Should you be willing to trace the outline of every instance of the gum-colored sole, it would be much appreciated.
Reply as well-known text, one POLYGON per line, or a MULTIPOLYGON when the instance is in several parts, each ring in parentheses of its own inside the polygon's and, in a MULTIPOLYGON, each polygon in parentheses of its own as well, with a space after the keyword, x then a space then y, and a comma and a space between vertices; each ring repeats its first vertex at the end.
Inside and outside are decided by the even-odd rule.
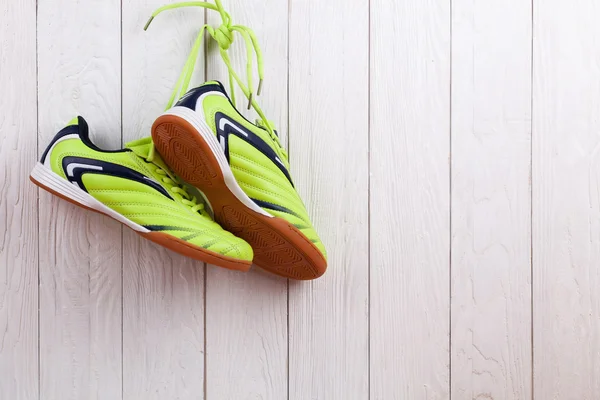
POLYGON ((176 115, 164 114, 157 119, 152 128, 152 138, 157 149, 168 165, 187 182, 202 190, 211 203, 215 216, 215 220, 226 229, 245 240, 254 248, 254 264, 268 271, 281 276, 298 280, 310 280, 321 276, 326 270, 326 261, 318 249, 294 226, 282 218, 265 216, 244 205, 228 188, 217 159, 209 145, 189 122, 176 115))
MULTIPOLYGON (((241 271, 245 272, 249 270, 251 266, 251 262, 244 262, 230 257, 224 256, 206 249, 188 243, 170 235, 160 232, 151 232, 145 233, 132 230, 141 236, 166 248, 188 257, 204 262, 233 270, 241 271)), ((80 207, 106 216, 115 219, 110 216, 100 211, 81 204, 42 184, 30 176, 30 180, 38 186, 54 195, 80 207)))

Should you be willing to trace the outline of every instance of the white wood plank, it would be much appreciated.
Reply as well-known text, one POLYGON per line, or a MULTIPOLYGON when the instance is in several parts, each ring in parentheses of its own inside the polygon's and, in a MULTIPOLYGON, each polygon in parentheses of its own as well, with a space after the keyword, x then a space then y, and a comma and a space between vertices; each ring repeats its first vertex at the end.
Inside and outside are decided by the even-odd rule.
MULTIPOLYGON (((42 399, 121 399, 121 225, 109 218, 91 213, 40 190, 39 210, 40 218, 40 390, 42 399)), ((42 151, 57 131, 75 115, 83 115, 91 126, 92 140, 103 146, 118 147, 121 134, 120 111, 120 0, 97 0, 82 2, 66 0, 55 1, 38 0, 39 150, 42 151)))
POLYGON ((290 353, 289 374, 289 399, 354 400, 367 399, 369 395, 368 346, 368 250, 369 236, 368 227, 369 41, 369 5, 367 0, 334 0, 325 2, 313 0, 291 0, 290 5, 290 117, 289 138, 292 175, 316 227, 328 251, 328 270, 323 277, 311 282, 290 282, 289 305, 289 329, 290 353))
MULTIPOLYGON (((204 264, 172 252, 127 231, 124 236, 123 302, 123 399, 157 400, 172 399, 203 399, 204 389, 204 264)), ((124 142, 149 136, 152 123, 162 113, 191 48, 199 28, 204 20, 204 10, 191 8, 165 12, 155 19, 148 31, 142 31, 146 21, 155 9, 165 4, 164 0, 125 0, 123 4, 123 112, 124 142)), ((204 63, 201 57, 196 75, 202 76, 204 63)))
POLYGON ((455 399, 530 399, 532 383, 531 334, 531 207, 530 187, 531 115, 531 3, 515 0, 496 0, 484 3, 471 0, 454 0, 452 10, 452 255, 451 393, 455 399))
MULTIPOLYGON (((254 268, 245 274, 209 265, 207 269, 206 303, 207 383, 207 398, 228 400, 247 399, 278 400, 287 398, 287 281, 254 268)), ((265 68, 265 80, 261 96, 257 99, 269 118, 274 121, 285 142, 287 127, 287 53, 288 7, 287 2, 278 0, 224 0, 223 5, 231 15, 233 23, 248 26, 255 31, 264 56, 265 68)), ((220 57, 215 43, 210 43, 207 70, 207 80, 220 79, 228 88, 228 80, 225 66, 220 57)), ((236 36, 229 52, 234 66, 244 80, 246 72, 246 53, 241 36, 236 36)), ((247 111, 243 95, 240 90, 236 90, 237 108, 253 122, 256 113, 247 111)), ((222 22, 216 12, 209 12, 208 20, 215 28, 222 22)))
POLYGON ((371 0, 371 179, 370 183, 371 259, 371 305, 370 368, 372 400, 403 399, 445 399, 449 397, 449 184, 450 80, 450 2, 413 0, 398 2, 390 0, 371 0))
POLYGON ((588 400, 600 398, 600 364, 597 357, 600 352, 600 297, 597 292, 600 285, 600 153, 600 27, 598 20, 600 5, 597 0, 580 0, 569 2, 554 0, 534 0, 533 160, 533 274, 534 394, 536 399, 588 400))
POLYGON ((37 160, 36 30, 36 2, 31 0, 17 2, 5 1, 0 2, 0 82, 3 94, 0 98, 0 171, 0 246, 0 399, 16 399, 31 400, 39 398, 38 349, 38 237, 37 189, 28 179, 29 172, 37 160))

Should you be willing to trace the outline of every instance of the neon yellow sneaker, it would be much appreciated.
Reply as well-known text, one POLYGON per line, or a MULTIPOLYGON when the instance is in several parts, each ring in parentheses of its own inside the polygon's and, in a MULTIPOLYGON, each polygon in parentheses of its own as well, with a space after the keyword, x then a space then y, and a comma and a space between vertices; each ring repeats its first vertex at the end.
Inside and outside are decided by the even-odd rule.
POLYGON ((53 194, 79 206, 107 215, 129 227, 144 237, 174 251, 198 260, 235 270, 247 271, 252 264, 253 252, 249 244, 223 229, 211 219, 203 204, 190 195, 156 153, 149 137, 128 143, 123 150, 109 151, 101 150, 89 140, 87 123, 82 117, 78 117, 56 135, 31 173, 30 179, 37 185, 53 194))
POLYGON ((277 133, 253 98, 252 75, 252 58, 248 57, 248 87, 241 81, 232 68, 226 51, 233 40, 236 31, 245 39, 248 54, 257 53, 260 80, 257 96, 262 86, 262 57, 252 30, 239 25, 232 25, 230 16, 223 10, 220 1, 216 0, 216 7, 208 3, 178 3, 163 7, 154 13, 146 28, 155 16, 167 9, 196 5, 216 10, 221 14, 224 23, 216 30, 206 24, 201 31, 180 77, 166 112, 155 121, 152 128, 152 136, 155 146, 166 162, 179 176, 205 193, 214 212, 215 218, 222 226, 250 243, 254 250, 254 263, 259 266, 276 274, 294 279, 315 279, 326 271, 326 251, 314 228, 289 172, 288 155, 281 145, 277 133), (188 92, 173 106, 173 102, 187 90, 205 30, 219 44, 221 55, 230 72, 230 85, 235 79, 260 118, 255 125, 245 119, 235 107, 235 99, 229 98, 223 86, 214 80, 188 92))

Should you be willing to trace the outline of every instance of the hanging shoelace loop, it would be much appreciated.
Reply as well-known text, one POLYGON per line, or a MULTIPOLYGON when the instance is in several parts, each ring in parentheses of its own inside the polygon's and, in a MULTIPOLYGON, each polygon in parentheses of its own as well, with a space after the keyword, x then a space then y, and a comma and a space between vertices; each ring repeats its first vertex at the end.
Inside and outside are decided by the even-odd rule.
POLYGON ((149 26, 154 18, 164 11, 186 7, 200 7, 218 12, 221 18, 221 23, 216 29, 207 23, 202 26, 197 36, 189 56, 178 79, 168 103, 166 109, 170 109, 176 101, 187 93, 204 38, 205 32, 218 44, 220 56, 227 68, 230 89, 229 93, 232 103, 236 108, 235 87, 236 83, 248 101, 248 109, 253 108, 259 116, 256 125, 268 133, 279 148, 278 152, 284 159, 288 161, 288 154, 281 144, 273 123, 269 121, 254 98, 254 84, 253 79, 254 63, 256 59, 259 81, 256 93, 258 97, 261 93, 264 79, 264 69, 263 56, 256 36, 252 29, 242 25, 234 25, 230 16, 224 9, 220 0, 215 0, 215 4, 201 1, 197 1, 174 3, 161 7, 154 12, 145 26, 145 31, 149 26), (246 83, 242 80, 233 67, 228 53, 234 41, 236 34, 243 38, 246 51, 246 83))
POLYGON ((175 101, 187 92, 203 41, 205 30, 218 45, 221 56, 228 70, 231 97, 235 107, 234 82, 238 84, 248 101, 248 109, 253 108, 261 118, 266 121, 264 114, 254 99, 254 85, 253 78, 254 60, 256 60, 259 80, 257 95, 261 94, 264 76, 264 66, 262 53, 255 34, 250 28, 242 25, 233 25, 230 16, 224 9, 220 0, 215 0, 215 4, 204 2, 183 2, 166 5, 156 10, 151 16, 144 28, 146 31, 156 16, 165 11, 186 7, 200 7, 216 11, 220 14, 222 21, 220 27, 215 28, 208 24, 202 26, 167 106, 171 108, 175 101), (228 51, 233 42, 236 32, 243 38, 247 53, 246 72, 246 83, 242 80, 236 72, 231 63, 228 51))

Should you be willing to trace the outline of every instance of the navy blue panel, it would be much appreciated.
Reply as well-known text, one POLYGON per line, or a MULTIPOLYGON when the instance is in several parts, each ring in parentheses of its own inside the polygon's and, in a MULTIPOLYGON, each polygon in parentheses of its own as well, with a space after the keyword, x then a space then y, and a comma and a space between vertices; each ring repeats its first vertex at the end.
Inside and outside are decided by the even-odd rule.
POLYGON ((57 133, 48 146, 45 150, 42 156, 40 161, 43 165, 50 149, 56 141, 57 141, 61 138, 68 135, 79 134, 79 127, 76 125, 72 125, 64 128, 62 130, 57 133))
POLYGON ((262 153, 274 163, 282 172, 286 177, 292 186, 294 186, 293 182, 289 173, 285 166, 281 163, 277 161, 279 157, 271 147, 260 137, 220 112, 215 113, 215 118, 218 140, 225 145, 224 151, 228 161, 230 161, 229 154, 229 145, 228 136, 232 134, 250 144, 262 153), (227 120, 224 129, 221 129, 221 120, 227 120), (234 125, 237 129, 231 126, 234 125), (240 131, 244 132, 245 134, 241 133, 240 131))
POLYGON ((108 150, 99 149, 89 138, 89 132, 87 123, 83 117, 79 116, 77 125, 71 125, 64 128, 55 135, 51 142, 45 150, 41 158, 40 162, 44 163, 50 149, 56 141, 65 136, 74 134, 78 135, 80 140, 87 146, 92 149, 99 152, 106 153, 115 153, 128 152, 132 150, 128 149, 108 150))
POLYGON ((174 226, 158 225, 147 225, 143 227, 151 231, 179 231, 194 232, 195 230, 193 229, 181 227, 174 226))
POLYGON ((124 149, 108 150, 102 149, 97 146, 90 140, 89 135, 89 129, 87 123, 83 117, 79 116, 78 119, 79 133, 80 139, 85 145, 94 150, 99 152, 106 153, 120 153, 132 151, 129 149, 124 149))
POLYGON ((285 207, 260 200, 252 198, 250 199, 257 205, 262 208, 274 210, 290 214, 295 216, 301 219, 303 218, 291 210, 285 207))
POLYGON ((102 174, 131 180, 148 186, 156 190, 165 196, 172 200, 172 198, 166 190, 154 181, 140 173, 132 169, 116 164, 94 159, 78 157, 64 157, 62 163, 63 169, 67 178, 71 182, 76 182, 81 189, 87 192, 82 180, 82 175, 86 173, 102 174), (67 170, 69 165, 75 163, 82 164, 82 166, 75 166, 70 176, 67 170))
POLYGON ((192 89, 185 94, 175 105, 188 108, 195 111, 198 98, 207 92, 216 91, 220 92, 225 93, 223 87, 219 84, 207 84, 196 88, 192 89))

